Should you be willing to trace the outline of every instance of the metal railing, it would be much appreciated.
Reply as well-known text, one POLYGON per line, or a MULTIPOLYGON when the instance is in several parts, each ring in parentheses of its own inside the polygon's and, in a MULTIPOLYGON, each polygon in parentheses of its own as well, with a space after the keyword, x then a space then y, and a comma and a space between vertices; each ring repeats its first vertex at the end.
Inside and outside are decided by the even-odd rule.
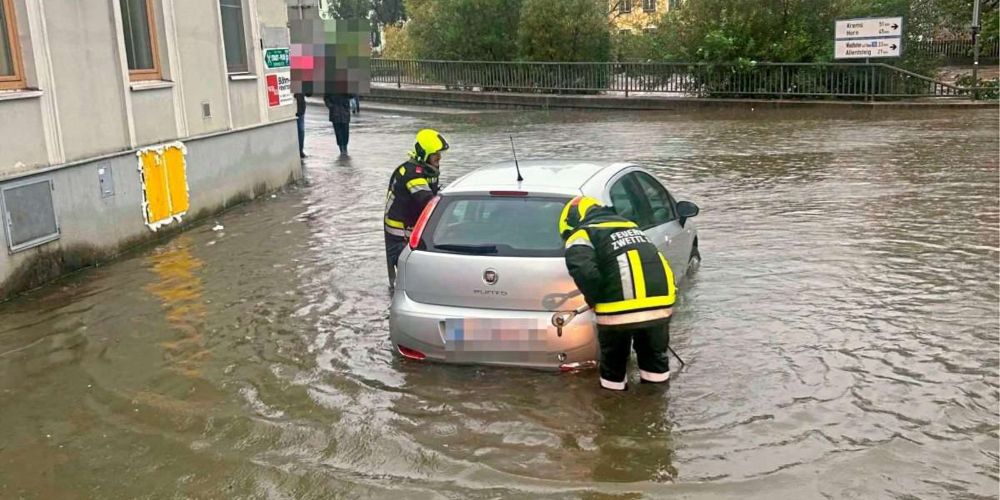
POLYGON ((896 98, 964 96, 971 94, 971 89, 956 86, 885 64, 877 63, 767 63, 741 64, 683 63, 573 63, 445 61, 372 59, 371 80, 375 84, 467 91, 573 94, 663 95, 676 97, 845 98, 896 98))
MULTIPOLYGON (((926 54, 943 57, 948 62, 956 62, 971 63, 973 59, 974 42, 970 39, 961 39, 959 40, 937 41, 912 41, 905 45, 904 49, 926 54)), ((1000 59, 1000 43, 993 41, 991 42, 981 42, 980 49, 980 60, 995 61, 1000 59)))

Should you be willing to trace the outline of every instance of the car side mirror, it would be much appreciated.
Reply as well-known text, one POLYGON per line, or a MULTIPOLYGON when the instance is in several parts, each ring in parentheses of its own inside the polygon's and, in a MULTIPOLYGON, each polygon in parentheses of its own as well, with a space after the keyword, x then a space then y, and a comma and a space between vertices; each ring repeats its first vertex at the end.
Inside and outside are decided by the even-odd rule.
POLYGON ((677 203, 677 209, 682 227, 685 225, 687 219, 697 216, 700 210, 698 206, 694 203, 689 201, 681 201, 677 203))

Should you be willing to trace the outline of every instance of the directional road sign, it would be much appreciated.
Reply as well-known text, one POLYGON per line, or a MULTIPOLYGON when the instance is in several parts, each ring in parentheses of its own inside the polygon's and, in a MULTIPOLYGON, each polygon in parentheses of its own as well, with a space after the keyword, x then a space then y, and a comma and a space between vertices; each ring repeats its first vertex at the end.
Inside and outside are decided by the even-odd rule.
POLYGON ((902 49, 902 17, 887 17, 885 18, 872 18, 841 20, 835 21, 835 59, 856 59, 900 57, 902 49))
POLYGON ((902 36, 902 28, 903 26, 902 17, 888 17, 886 18, 872 18, 841 20, 836 21, 835 26, 835 39, 839 40, 843 39, 866 38, 893 36, 898 37, 902 36))
POLYGON ((899 57, 901 54, 901 40, 898 36, 891 38, 877 38, 845 40, 839 40, 835 41, 835 59, 853 59, 868 58, 899 57))

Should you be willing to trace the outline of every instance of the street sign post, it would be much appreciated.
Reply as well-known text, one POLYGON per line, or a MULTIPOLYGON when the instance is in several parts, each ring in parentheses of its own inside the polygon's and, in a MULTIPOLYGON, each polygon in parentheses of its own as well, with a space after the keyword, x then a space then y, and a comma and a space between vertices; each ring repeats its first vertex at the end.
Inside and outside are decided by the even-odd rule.
POLYGON ((886 17, 884 18, 870 18, 839 20, 835 22, 835 59, 861 59, 895 57, 901 57, 902 43, 903 21, 902 17, 886 17))

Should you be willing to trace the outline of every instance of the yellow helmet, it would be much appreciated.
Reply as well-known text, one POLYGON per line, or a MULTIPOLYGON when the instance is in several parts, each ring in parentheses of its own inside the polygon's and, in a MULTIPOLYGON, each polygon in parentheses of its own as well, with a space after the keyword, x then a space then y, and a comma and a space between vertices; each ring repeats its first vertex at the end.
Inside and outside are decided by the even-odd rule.
POLYGON ((577 196, 567 203, 564 207, 560 216, 559 227, 559 232, 563 239, 567 239, 572 233, 574 229, 578 227, 589 211, 597 207, 601 207, 600 201, 592 197, 584 196, 577 196))
POLYGON ((449 145, 440 133, 431 129, 422 129, 417 134, 413 152, 410 153, 417 161, 426 161, 430 155, 449 149, 449 145))

